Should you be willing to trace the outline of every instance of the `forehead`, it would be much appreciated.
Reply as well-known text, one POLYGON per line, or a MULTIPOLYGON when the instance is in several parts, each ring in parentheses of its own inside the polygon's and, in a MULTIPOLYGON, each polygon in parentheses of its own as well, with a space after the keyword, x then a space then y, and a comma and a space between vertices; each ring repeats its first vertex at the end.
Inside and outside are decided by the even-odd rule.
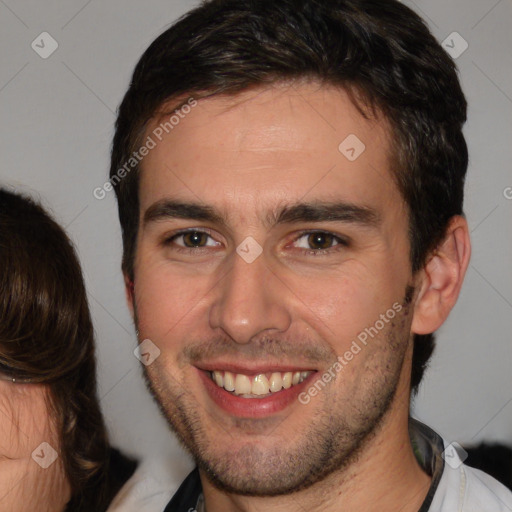
POLYGON ((363 203, 396 200, 398 194, 390 169, 391 139, 389 125, 384 117, 370 118, 364 117, 343 89, 311 83, 291 86, 283 84, 257 88, 235 95, 215 96, 198 100, 197 106, 183 110, 169 122, 174 109, 162 107, 147 128, 145 136, 152 139, 154 146, 141 163, 140 199, 142 212, 150 203, 168 196, 216 205, 220 210, 233 208, 233 200, 247 209, 252 205, 255 209, 273 206, 277 202, 296 202, 305 197, 309 200, 344 200, 363 203))

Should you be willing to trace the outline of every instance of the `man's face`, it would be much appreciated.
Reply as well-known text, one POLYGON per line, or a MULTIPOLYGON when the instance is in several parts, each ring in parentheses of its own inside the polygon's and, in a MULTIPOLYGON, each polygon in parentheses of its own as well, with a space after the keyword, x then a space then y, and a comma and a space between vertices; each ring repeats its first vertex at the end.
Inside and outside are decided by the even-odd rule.
POLYGON ((213 481, 228 491, 259 495, 276 495, 307 486, 347 463, 394 406, 393 397, 400 395, 402 407, 407 407, 412 312, 404 296, 412 280, 409 253, 407 210, 390 173, 388 128, 384 120, 366 120, 342 90, 310 85, 252 90, 232 97, 214 97, 202 100, 159 142, 152 133, 161 120, 156 120, 146 131, 157 143, 142 162, 140 189, 140 221, 135 262, 134 305, 140 340, 150 339, 162 352, 146 369, 151 389, 175 431, 213 481))

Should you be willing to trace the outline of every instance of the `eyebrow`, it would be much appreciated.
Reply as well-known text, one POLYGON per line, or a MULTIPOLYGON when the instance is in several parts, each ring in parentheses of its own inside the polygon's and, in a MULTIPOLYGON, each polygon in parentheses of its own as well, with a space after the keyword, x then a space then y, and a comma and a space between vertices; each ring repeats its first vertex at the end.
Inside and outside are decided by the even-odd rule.
MULTIPOLYGON (((271 227, 281 224, 289 224, 303 222, 341 222, 352 223, 375 228, 381 224, 381 215, 373 208, 363 205, 358 205, 348 202, 341 201, 335 202, 327 202, 317 201, 306 203, 302 202, 284 206, 268 214, 264 220, 267 227, 271 227)), ((223 226, 227 225, 226 218, 213 207, 197 203, 185 202, 163 199, 150 206, 144 214, 143 225, 153 222, 174 219, 185 219, 211 222, 223 226)))
POLYGON ((324 202, 302 203, 286 206, 280 210, 277 214, 271 214, 267 219, 268 224, 281 224, 285 223, 334 221, 361 224, 372 227, 376 227, 380 224, 381 218, 380 214, 373 208, 341 201, 339 202, 324 202))
POLYGON ((212 207, 195 203, 183 202, 163 199, 150 206, 145 212, 143 220, 144 225, 152 222, 173 219, 185 219, 205 221, 209 221, 213 223, 224 225, 226 224, 224 218, 219 214, 212 207))

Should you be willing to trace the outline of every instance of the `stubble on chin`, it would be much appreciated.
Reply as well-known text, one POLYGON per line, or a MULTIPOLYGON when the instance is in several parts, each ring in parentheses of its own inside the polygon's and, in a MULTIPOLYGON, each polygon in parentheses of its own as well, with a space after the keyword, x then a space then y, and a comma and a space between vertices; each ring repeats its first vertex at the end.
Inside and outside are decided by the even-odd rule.
POLYGON ((147 386, 176 435, 214 486, 226 492, 250 496, 276 496, 288 494, 307 488, 335 472, 343 473, 344 468, 354 463, 378 432, 395 398, 410 337, 410 323, 411 291, 408 287, 401 311, 365 350, 369 350, 354 379, 343 382, 343 372, 310 403, 315 408, 307 412, 305 406, 295 404, 291 414, 268 428, 264 420, 215 419, 199 406, 194 396, 183 383, 179 382, 156 361, 153 368, 145 368, 147 386), (294 415, 303 412, 309 416, 308 422, 294 422, 294 415))

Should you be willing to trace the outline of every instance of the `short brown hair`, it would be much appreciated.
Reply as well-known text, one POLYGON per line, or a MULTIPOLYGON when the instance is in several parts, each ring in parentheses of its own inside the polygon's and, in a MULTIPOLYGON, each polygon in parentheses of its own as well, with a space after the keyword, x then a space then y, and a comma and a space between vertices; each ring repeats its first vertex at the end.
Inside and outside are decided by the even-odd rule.
MULTIPOLYGON (((139 217, 137 166, 119 182, 116 174, 136 149, 147 124, 160 106, 171 99, 189 95, 197 99, 213 94, 235 94, 250 87, 286 80, 312 79, 349 90, 358 101, 361 113, 382 113, 390 122, 394 141, 393 170, 398 187, 409 209, 410 256, 413 272, 422 268, 430 252, 441 242, 451 217, 462 214, 464 180, 468 162, 467 147, 462 132, 467 107, 454 64, 417 14, 396 0, 212 0, 191 11, 158 37, 145 52, 136 66, 130 86, 119 108, 111 156, 110 178, 116 192, 123 237, 123 271, 132 279, 139 217)), ((416 335, 411 380, 413 389, 417 388, 434 347, 433 335, 416 335)))

